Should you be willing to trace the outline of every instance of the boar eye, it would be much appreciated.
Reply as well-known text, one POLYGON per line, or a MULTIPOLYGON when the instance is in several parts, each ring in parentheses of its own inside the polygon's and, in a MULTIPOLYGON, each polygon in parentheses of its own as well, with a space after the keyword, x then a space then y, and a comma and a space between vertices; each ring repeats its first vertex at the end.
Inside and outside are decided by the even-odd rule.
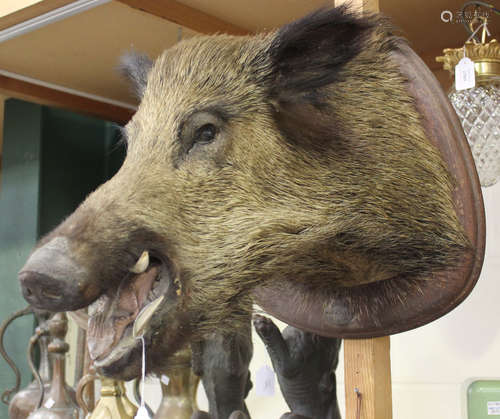
POLYGON ((212 141, 215 137, 217 133, 217 130, 214 124, 208 123, 196 130, 194 140, 193 142, 200 143, 208 143, 212 141))
POLYGON ((198 156, 209 157, 210 149, 203 147, 216 142, 223 132, 224 125, 226 120, 223 115, 219 112, 211 110, 204 110, 195 112, 186 117, 180 126, 179 134, 180 150, 179 158, 181 162, 187 155, 195 152, 200 154, 198 156))

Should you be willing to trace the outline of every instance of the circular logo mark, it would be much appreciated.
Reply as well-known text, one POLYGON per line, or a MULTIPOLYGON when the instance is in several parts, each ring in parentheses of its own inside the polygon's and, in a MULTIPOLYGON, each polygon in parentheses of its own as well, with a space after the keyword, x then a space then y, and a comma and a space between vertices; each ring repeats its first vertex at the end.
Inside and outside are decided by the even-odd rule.
POLYGON ((448 23, 452 21, 453 19, 453 14, 452 12, 448 10, 445 10, 441 12, 441 19, 443 22, 448 23))

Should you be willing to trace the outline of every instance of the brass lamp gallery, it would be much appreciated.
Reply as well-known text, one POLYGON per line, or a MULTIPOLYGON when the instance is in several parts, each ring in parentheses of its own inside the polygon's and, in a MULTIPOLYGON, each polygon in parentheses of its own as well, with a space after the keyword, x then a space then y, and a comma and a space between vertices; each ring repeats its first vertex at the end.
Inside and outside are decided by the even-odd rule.
POLYGON ((442 62, 445 70, 449 70, 455 77, 455 82, 448 95, 453 106, 459 117, 473 154, 482 187, 492 186, 500 180, 500 43, 495 39, 486 40, 490 35, 488 28, 488 16, 494 13, 500 14, 500 10, 487 3, 473 1, 464 4, 462 10, 462 18, 470 36, 465 45, 459 48, 448 48, 443 50, 444 56, 437 57, 435 61, 442 62), (474 9, 471 13, 470 7, 474 9))

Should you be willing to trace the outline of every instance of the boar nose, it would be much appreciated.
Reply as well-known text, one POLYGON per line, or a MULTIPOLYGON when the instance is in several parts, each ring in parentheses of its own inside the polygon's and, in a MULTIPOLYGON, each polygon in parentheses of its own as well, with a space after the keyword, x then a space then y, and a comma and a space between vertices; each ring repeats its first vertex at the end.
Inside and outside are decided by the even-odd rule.
POLYGON ((20 272, 18 276, 24 298, 35 307, 51 311, 71 311, 87 306, 99 296, 100 292, 98 287, 90 283, 86 271, 71 258, 67 239, 58 237, 36 250, 30 257, 20 272))
POLYGON ((46 309, 52 311, 60 311, 62 307, 67 305, 64 299, 71 299, 71 295, 75 296, 75 290, 69 289, 69 282, 65 280, 59 280, 38 272, 22 270, 19 274, 19 278, 24 298, 31 304, 36 307, 46 309))

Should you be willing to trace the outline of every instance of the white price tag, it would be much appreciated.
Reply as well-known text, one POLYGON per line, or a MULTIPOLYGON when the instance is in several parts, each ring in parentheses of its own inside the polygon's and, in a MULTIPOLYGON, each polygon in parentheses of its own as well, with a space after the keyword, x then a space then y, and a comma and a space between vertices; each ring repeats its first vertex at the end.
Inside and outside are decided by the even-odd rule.
POLYGON ((170 381, 169 377, 167 375, 163 374, 162 374, 160 379, 163 384, 167 386, 168 386, 168 385, 170 381))
POLYGON ((140 406, 134 418, 135 419, 151 419, 151 418, 145 406, 140 406))
POLYGON ((455 67, 455 86, 456 90, 462 90, 471 88, 475 86, 475 72, 474 65, 473 61, 466 57, 463 57, 455 67))
POLYGON ((493 415, 500 416, 500 401, 490 401, 488 402, 487 403, 487 409, 488 415, 493 415))
POLYGON ((275 380, 274 371, 268 365, 264 365, 257 371, 256 376, 256 392, 257 396, 274 396, 275 392, 275 380))
POLYGON ((48 409, 50 409, 53 405, 54 407, 55 401, 55 400, 51 398, 50 398, 45 402, 44 407, 48 409))

